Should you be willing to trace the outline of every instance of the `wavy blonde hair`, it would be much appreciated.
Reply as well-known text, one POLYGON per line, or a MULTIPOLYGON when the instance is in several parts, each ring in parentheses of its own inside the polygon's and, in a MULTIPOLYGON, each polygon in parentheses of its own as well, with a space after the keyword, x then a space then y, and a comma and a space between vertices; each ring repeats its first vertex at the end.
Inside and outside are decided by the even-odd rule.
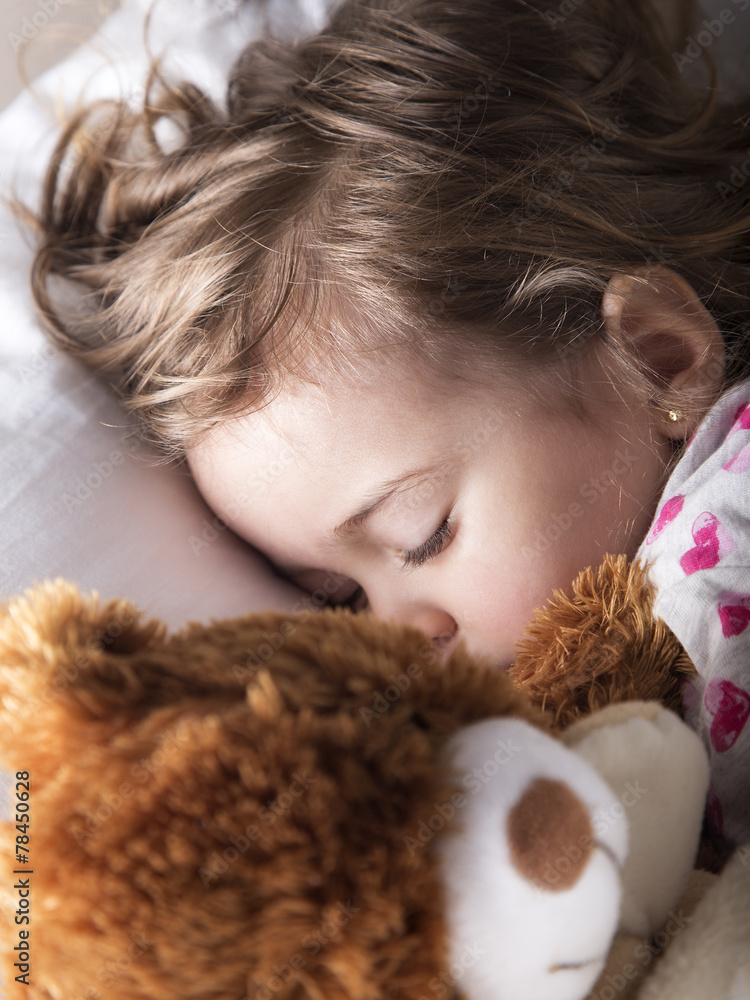
POLYGON ((725 106, 686 87, 670 54, 663 27, 646 0, 587 0, 551 8, 514 0, 346 0, 323 32, 291 46, 266 37, 247 47, 231 74, 224 108, 189 84, 166 87, 155 71, 142 110, 110 103, 84 109, 66 126, 48 170, 38 222, 40 237, 32 274, 35 299, 57 343, 107 375, 165 457, 175 457, 225 417, 262 406, 309 353, 343 364, 399 338, 431 358, 477 342, 521 363, 559 360, 603 335, 601 296, 611 275, 659 261, 686 278, 719 322, 731 357, 729 383, 747 372, 750 334, 750 187, 731 181, 750 155, 744 105, 725 106), (71 307, 57 279, 72 279, 84 292, 71 307), (178 138, 161 134, 167 120, 178 129, 178 138))

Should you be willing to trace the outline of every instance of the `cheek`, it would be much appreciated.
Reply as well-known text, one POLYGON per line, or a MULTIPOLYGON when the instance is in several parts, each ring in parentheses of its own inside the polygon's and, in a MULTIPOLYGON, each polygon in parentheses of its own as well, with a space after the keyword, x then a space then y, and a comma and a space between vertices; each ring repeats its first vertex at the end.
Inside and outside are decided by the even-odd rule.
POLYGON ((580 569, 599 561, 603 553, 629 551, 636 536, 635 548, 648 527, 663 481, 663 461, 650 444, 630 445, 618 436, 612 435, 604 439, 582 436, 578 444, 572 439, 549 451, 545 461, 536 463, 530 476, 524 504, 518 508, 514 536, 521 554, 529 559, 551 564, 546 575, 551 586, 567 587, 580 569))
POLYGON ((526 524, 526 515, 522 517, 523 529, 498 531, 474 551, 474 558, 469 554, 460 571, 452 575, 453 594, 459 601, 457 612, 462 615, 468 635, 473 638, 473 650, 508 663, 513 659, 515 645, 522 636, 535 611, 549 602, 555 590, 568 590, 577 574, 589 565, 598 563, 608 547, 597 540, 597 532, 581 505, 571 512, 547 514, 526 524))
POLYGON ((510 559, 510 569, 498 569, 498 563, 507 562, 504 554, 496 564, 486 560, 456 581, 456 593, 460 595, 464 608, 463 618, 471 651, 481 655, 490 655, 492 659, 508 666, 513 659, 515 644, 522 636, 536 608, 544 604, 551 594, 554 584, 549 578, 550 565, 540 557, 510 559))

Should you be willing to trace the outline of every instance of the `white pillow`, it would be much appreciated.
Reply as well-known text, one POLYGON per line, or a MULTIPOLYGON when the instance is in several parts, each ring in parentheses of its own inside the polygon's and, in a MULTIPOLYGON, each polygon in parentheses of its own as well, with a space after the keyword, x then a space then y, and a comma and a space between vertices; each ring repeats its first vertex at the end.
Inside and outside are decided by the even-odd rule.
MULTIPOLYGON (((103 597, 124 596, 174 626, 271 607, 287 610, 297 606, 303 593, 274 575, 266 562, 218 521, 201 500, 185 468, 152 466, 143 453, 134 454, 127 438, 127 421, 109 389, 82 365, 50 347, 33 312, 29 284, 32 244, 3 205, 0 209, 0 515, 3 530, 0 542, 0 597, 10 597, 43 577, 65 576, 85 590, 97 589, 103 597)), ((0 178, 4 194, 11 188, 33 205, 56 136, 55 112, 81 99, 140 94, 147 63, 143 41, 144 3, 129 2, 107 21, 95 39, 34 83, 33 94, 24 92, 0 117, 0 178)), ((230 0, 162 0, 156 6, 149 40, 154 54, 167 52, 166 69, 201 85, 216 97, 222 96, 228 67, 254 31, 252 4, 240 6, 230 0)), ((325 13, 322 0, 304 0, 306 5, 291 18, 288 4, 275 7, 297 32, 317 26, 325 13)))

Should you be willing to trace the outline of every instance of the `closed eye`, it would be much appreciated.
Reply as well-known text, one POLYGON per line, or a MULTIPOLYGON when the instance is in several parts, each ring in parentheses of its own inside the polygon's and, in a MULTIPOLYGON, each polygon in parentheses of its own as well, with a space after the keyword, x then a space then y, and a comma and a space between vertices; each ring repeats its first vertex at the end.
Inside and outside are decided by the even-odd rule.
POLYGON ((412 568, 420 566, 437 556, 451 541, 453 537, 453 528, 449 516, 447 516, 431 537, 418 547, 413 549, 400 550, 399 554, 403 562, 405 568, 412 568))

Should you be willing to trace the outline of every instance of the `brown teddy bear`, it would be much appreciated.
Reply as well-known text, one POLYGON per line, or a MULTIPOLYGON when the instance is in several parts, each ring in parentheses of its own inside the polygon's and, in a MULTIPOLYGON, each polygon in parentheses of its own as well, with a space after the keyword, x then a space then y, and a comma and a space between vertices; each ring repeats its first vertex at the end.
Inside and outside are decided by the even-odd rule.
POLYGON ((583 574, 574 593, 540 615, 510 677, 471 659, 461 648, 443 665, 420 633, 340 610, 291 617, 272 612, 187 628, 174 636, 122 600, 101 604, 62 580, 40 585, 5 606, 0 621, 0 757, 13 776, 9 820, 2 827, 5 929, 1 946, 7 1000, 125 1000, 385 1000, 515 1000, 584 998, 599 976, 593 997, 629 995, 658 951, 647 938, 674 920, 695 852, 706 785, 706 759, 697 737, 659 704, 612 704, 647 698, 678 706, 680 680, 692 669, 672 635, 651 617, 648 588, 623 560, 610 560, 597 573, 583 574), (627 947, 604 969, 616 929, 627 947), (651 950, 629 975, 643 939, 651 950))

